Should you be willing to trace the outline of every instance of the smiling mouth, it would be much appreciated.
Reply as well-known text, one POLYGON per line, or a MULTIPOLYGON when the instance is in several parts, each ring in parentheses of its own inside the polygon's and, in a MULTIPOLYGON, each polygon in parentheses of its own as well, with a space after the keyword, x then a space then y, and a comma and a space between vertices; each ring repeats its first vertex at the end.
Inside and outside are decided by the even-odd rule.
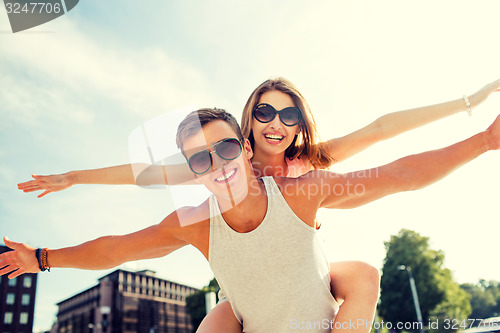
POLYGON ((233 179, 235 174, 236 174, 237 169, 235 168, 232 169, 227 171, 222 175, 214 180, 216 181, 214 182, 227 182, 232 179, 233 179))
POLYGON ((281 135, 267 134, 263 136, 269 141, 278 143, 282 141, 284 138, 285 137, 281 135))

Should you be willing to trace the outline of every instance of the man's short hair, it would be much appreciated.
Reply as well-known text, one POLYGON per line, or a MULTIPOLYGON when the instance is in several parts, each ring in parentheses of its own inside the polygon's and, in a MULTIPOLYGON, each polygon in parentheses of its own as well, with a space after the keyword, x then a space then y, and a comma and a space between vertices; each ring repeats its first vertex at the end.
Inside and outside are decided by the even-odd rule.
POLYGON ((204 108, 192 112, 187 115, 179 125, 177 130, 176 141, 177 146, 183 151, 182 147, 185 139, 196 134, 199 131, 207 124, 217 120, 221 120, 227 123, 234 131, 239 141, 243 143, 244 139, 239 124, 233 115, 223 109, 215 108, 210 109, 208 108, 204 108))

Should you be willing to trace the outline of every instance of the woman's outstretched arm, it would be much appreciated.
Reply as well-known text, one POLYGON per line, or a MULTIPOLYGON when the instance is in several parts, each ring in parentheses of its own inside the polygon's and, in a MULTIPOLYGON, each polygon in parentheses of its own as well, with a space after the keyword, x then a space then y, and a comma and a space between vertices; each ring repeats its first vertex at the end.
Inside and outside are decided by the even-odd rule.
MULTIPOLYGON (((469 111, 466 102, 466 98, 461 98, 455 100, 438 104, 386 114, 365 127, 347 135, 339 138, 332 139, 326 142, 330 155, 338 162, 344 160, 364 150, 377 142, 391 138, 408 131, 460 112, 469 111)), ((475 93, 467 97, 470 104, 470 110, 482 103, 493 92, 500 91, 500 80, 488 84, 475 93)))
POLYGON ((63 190, 77 184, 105 184, 110 185, 127 184, 131 184, 143 186, 152 185, 169 185, 185 183, 193 180, 193 176, 185 164, 162 166, 164 165, 130 164, 95 169, 71 171, 66 173, 50 175, 32 175, 33 179, 29 181, 18 184, 18 188, 26 193, 37 191, 44 191, 37 196, 40 198, 50 193, 63 190))

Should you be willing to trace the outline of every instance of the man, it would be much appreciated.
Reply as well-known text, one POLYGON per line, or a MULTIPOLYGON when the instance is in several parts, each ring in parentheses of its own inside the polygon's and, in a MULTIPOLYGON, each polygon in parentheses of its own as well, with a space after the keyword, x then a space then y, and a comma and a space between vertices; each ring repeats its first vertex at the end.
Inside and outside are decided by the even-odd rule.
POLYGON ((195 246, 209 262, 222 289, 230 301, 234 312, 246 332, 288 332, 302 329, 327 332, 332 330, 337 306, 330 292, 329 266, 316 237, 316 214, 319 208, 353 208, 393 193, 421 188, 442 178, 455 169, 489 150, 500 149, 500 115, 487 130, 456 144, 443 149, 406 157, 376 169, 364 171, 362 177, 356 177, 356 173, 341 175, 322 170, 314 170, 299 178, 257 178, 251 168, 252 151, 248 140, 244 140, 235 119, 225 111, 216 109, 202 109, 189 114, 178 127, 177 142, 199 182, 206 186, 214 195, 197 207, 185 207, 167 216, 160 224, 124 236, 107 236, 75 246, 56 250, 37 250, 27 245, 5 239, 6 245, 15 250, 0 254, 0 275, 8 274, 12 278, 28 272, 37 272, 48 267, 70 267, 84 269, 107 269, 129 261, 164 256, 188 244, 195 246))

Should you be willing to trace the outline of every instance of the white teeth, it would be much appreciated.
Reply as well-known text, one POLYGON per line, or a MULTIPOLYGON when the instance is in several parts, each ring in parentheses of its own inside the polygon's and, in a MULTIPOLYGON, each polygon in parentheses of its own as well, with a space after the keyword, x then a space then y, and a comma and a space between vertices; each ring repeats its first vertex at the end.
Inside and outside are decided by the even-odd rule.
POLYGON ((266 135, 264 136, 268 139, 276 140, 280 140, 283 139, 283 136, 275 135, 266 135))
POLYGON ((215 179, 220 182, 220 181, 224 181, 231 177, 231 176, 235 173, 236 169, 233 169, 222 176, 218 178, 215 179))

